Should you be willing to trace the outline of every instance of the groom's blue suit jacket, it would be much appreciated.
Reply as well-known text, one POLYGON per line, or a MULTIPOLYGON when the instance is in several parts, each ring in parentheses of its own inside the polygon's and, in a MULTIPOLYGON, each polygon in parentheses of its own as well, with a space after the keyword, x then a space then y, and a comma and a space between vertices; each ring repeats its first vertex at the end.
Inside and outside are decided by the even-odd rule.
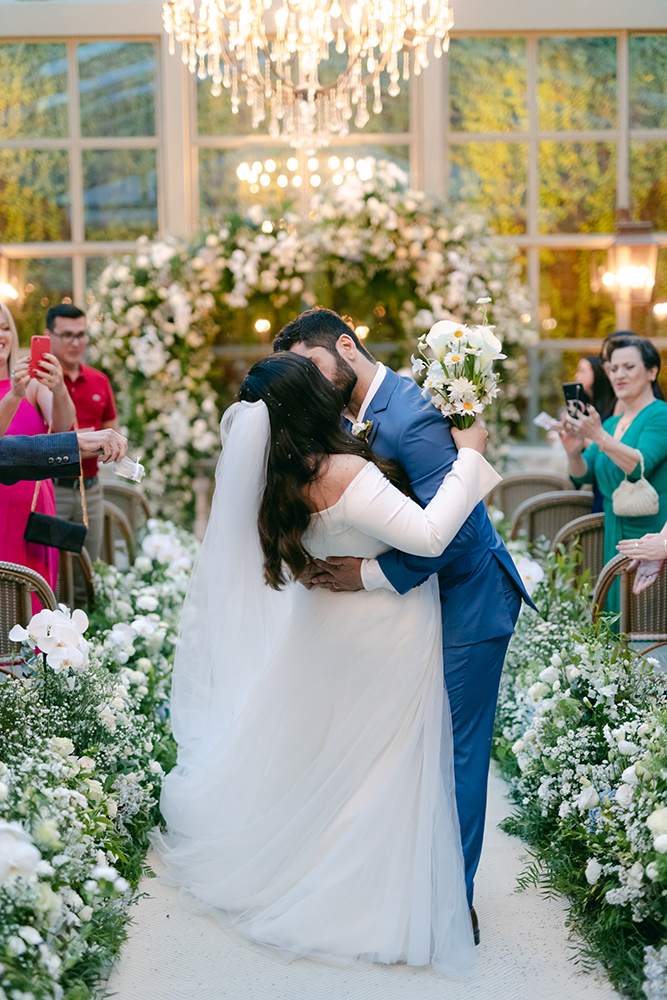
MULTIPOLYGON (((504 595, 504 583, 508 575, 525 601, 533 607, 512 559, 489 519, 484 503, 479 503, 441 557, 421 558, 392 549, 381 555, 378 561, 384 574, 399 593, 403 594, 438 573, 443 617, 443 646, 448 647, 465 646, 513 633, 514 627, 504 595)), ((383 380, 366 411, 365 418, 373 421, 368 443, 378 455, 399 462, 407 474, 416 497, 424 507, 431 500, 456 459, 457 453, 450 430, 450 424, 430 402, 424 399, 418 384, 387 369, 383 380)))

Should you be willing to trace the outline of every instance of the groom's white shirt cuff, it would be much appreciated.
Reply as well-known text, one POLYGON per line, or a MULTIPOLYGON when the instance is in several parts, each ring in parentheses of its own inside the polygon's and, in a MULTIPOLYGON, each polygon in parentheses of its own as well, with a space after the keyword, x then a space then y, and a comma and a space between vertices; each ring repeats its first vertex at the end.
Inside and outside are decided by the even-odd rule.
MULTIPOLYGON (((382 571, 376 559, 363 559, 361 565, 361 578, 364 589, 368 591, 383 588, 395 593, 397 592, 382 571)), ((366 411, 375 394, 379 388, 385 376, 386 368, 382 363, 378 361, 376 373, 363 401, 356 419, 357 423, 363 423, 366 411)))
POLYGON ((383 573, 377 559, 362 559, 361 568, 361 576, 363 587, 367 591, 384 588, 396 593, 396 590, 383 573))

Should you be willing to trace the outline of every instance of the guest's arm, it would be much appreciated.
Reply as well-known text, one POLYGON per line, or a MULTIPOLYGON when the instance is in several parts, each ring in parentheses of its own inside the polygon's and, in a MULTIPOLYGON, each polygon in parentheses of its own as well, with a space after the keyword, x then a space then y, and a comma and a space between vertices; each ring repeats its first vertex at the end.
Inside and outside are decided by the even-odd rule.
POLYGON ((4 436, 23 398, 25 398, 30 380, 30 359, 26 357, 16 362, 11 379, 11 388, 5 395, 0 403, 0 438, 4 436))
MULTIPOLYGON (((599 450, 604 452, 624 473, 629 475, 635 471, 641 458, 640 450, 624 444, 606 431, 603 427, 598 412, 590 405, 586 413, 581 412, 576 420, 568 414, 563 415, 564 422, 574 435, 580 434, 598 446, 599 450)), ((582 474, 573 473, 578 477, 582 474)))
POLYGON ((62 368, 56 356, 50 353, 45 355, 40 363, 41 367, 28 390, 28 398, 40 411, 46 423, 50 425, 51 431, 55 433, 68 431, 73 427, 76 417, 74 405, 65 385, 62 368))

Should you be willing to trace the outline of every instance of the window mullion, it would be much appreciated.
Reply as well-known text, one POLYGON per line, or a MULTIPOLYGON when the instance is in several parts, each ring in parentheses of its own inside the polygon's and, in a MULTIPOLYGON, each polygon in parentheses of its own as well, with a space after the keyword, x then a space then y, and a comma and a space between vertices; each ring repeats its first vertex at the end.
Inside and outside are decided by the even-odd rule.
MULTIPOLYGON (((529 36, 526 41, 527 47, 527 92, 529 123, 527 193, 527 233, 534 237, 538 235, 539 199, 539 176, 538 141, 539 117, 538 110, 537 37, 529 36)), ((538 289, 532 289, 533 295, 537 294, 538 289)))
POLYGON ((629 167, 630 152, 629 145, 630 140, 629 129, 629 74, 628 31, 623 31, 618 35, 617 48, 617 83, 618 127, 617 170, 617 209, 630 209, 630 190, 629 167))
POLYGON ((72 241, 79 244, 85 240, 85 234, 83 198, 83 177, 78 82, 77 43, 73 41, 67 41, 68 57, 68 93, 70 136, 70 186, 72 241))

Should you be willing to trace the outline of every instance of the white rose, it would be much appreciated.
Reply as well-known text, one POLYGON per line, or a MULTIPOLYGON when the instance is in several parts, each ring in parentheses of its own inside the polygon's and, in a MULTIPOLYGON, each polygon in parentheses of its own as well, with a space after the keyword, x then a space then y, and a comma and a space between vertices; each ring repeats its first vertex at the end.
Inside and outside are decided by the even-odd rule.
POLYGON ((562 667, 562 659, 558 653, 555 653, 551 656, 550 661, 551 665, 558 668, 562 667))
POLYGON ((6 800, 8 796, 8 787, 5 783, 0 781, 0 803, 6 800))
POLYGON ((633 785, 624 783, 619 786, 616 792, 615 801, 623 808, 627 808, 631 803, 634 793, 634 789, 633 785))
POLYGON ((31 835, 18 823, 14 822, 0 821, 0 886, 4 885, 8 880, 18 876, 28 879, 35 874, 37 866, 41 859, 41 855, 38 849, 33 844, 31 835))
POLYGON ((665 834, 667 834, 667 807, 663 807, 653 811, 646 820, 646 825, 654 836, 665 834))
POLYGON ((27 950, 25 942, 18 935, 11 935, 7 940, 7 948, 10 954, 16 956, 20 956, 27 950))
POLYGON ((528 696, 532 699, 536 701, 541 697, 543 697, 549 693, 549 687, 545 684, 541 682, 535 682, 528 690, 528 696))
POLYGON ((599 805, 599 797, 593 785, 588 787, 584 787, 575 800, 575 805, 582 810, 589 810, 594 808, 599 805))
POLYGON ((114 880, 114 890, 119 893, 124 893, 130 888, 129 883, 123 877, 119 877, 114 880))
POLYGON ((146 657, 141 657, 136 661, 135 666, 137 670, 145 674, 147 674, 151 670, 152 666, 151 660, 146 657))
POLYGON ((149 765, 149 769, 152 774, 163 774, 163 769, 160 763, 156 760, 152 760, 149 765))
POLYGON ((667 853, 667 834, 664 833, 654 838, 654 843, 653 841, 654 848, 657 852, 663 854, 667 853))
POLYGON ((598 881, 602 872, 602 867, 596 858, 591 858, 588 862, 586 867, 585 874, 588 883, 592 885, 598 881))
POLYGON ((650 862, 646 867, 646 874, 648 878, 654 881, 659 877, 659 871, 658 866, 656 862, 650 862))
POLYGON ((37 945, 41 943, 43 939, 40 933, 32 926, 24 926, 19 928, 18 934, 30 945, 37 945))
POLYGON ((77 762, 80 769, 86 771, 90 771, 94 770, 95 766, 95 762, 92 758, 85 756, 78 758, 77 762))
POLYGON ((92 907, 86 904, 79 912, 79 917, 82 922, 87 922, 92 918, 93 912, 92 907))
POLYGON ((100 803, 103 793, 103 786, 98 780, 88 778, 84 780, 88 786, 88 797, 96 804, 100 803))
POLYGON ((638 778, 636 772, 636 767, 634 764, 626 768, 622 773, 621 778, 624 783, 634 785, 638 783, 638 778))
POLYGON ((134 565, 134 569, 141 574, 143 574, 151 571, 152 567, 152 560, 146 556, 140 555, 135 560, 134 565))
POLYGON ((556 666, 549 666, 542 670, 539 675, 539 679, 545 683, 552 685, 559 679, 559 672, 556 666))
POLYGON ((637 745, 631 742, 624 740, 620 740, 618 744, 618 749, 621 754, 625 756, 630 756, 634 755, 638 753, 640 749, 637 745))
POLYGON ((143 594, 137 598, 136 603, 137 608, 145 611, 152 612, 157 609, 159 602, 153 595, 147 594, 143 594))
POLYGON ((566 675, 568 682, 572 683, 575 679, 581 675, 581 672, 579 668, 573 665, 570 665, 565 668, 566 670, 566 675))
POLYGON ((71 739, 64 737, 52 737, 49 742, 49 745, 51 749, 65 758, 72 754, 74 751, 74 744, 71 739))
POLYGON ((117 816, 118 810, 117 802, 113 799, 109 799, 106 806, 107 814, 109 818, 113 819, 117 816))

